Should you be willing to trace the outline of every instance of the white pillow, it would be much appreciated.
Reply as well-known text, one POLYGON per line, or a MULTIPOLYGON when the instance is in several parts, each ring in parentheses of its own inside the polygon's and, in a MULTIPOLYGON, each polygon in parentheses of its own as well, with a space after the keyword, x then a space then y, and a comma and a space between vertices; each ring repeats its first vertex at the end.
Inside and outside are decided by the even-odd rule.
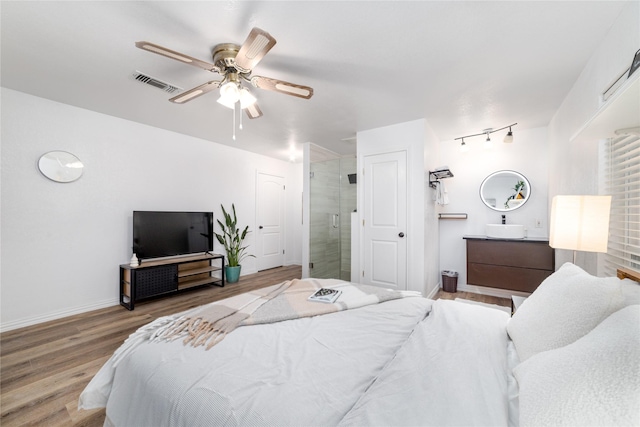
POLYGON ((532 295, 523 302, 507 325, 507 331, 515 346, 520 360, 524 361, 538 352, 559 348, 569 344, 588 333, 603 320, 613 313, 628 305, 640 303, 640 285, 630 279, 621 280, 615 277, 601 278, 593 276, 571 263, 567 263, 546 279, 545 279, 532 295))
POLYGON ((539 353, 516 367, 513 372, 519 384, 519 402, 520 426, 601 426, 640 425, 640 305, 633 305, 622 309, 608 317, 592 331, 575 342, 560 349, 539 353))

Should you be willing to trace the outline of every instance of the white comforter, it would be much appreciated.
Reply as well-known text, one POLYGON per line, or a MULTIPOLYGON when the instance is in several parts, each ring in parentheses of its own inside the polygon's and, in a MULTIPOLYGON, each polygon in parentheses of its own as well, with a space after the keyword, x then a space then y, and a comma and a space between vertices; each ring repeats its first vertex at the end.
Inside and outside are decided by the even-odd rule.
POLYGON ((506 312, 451 301, 405 298, 375 305, 316 317, 239 328, 210 350, 183 346, 181 342, 142 344, 115 367, 108 362, 80 397, 80 408, 89 408, 106 404, 107 420, 117 426, 190 426, 241 425, 316 426, 347 425, 508 425, 506 312))

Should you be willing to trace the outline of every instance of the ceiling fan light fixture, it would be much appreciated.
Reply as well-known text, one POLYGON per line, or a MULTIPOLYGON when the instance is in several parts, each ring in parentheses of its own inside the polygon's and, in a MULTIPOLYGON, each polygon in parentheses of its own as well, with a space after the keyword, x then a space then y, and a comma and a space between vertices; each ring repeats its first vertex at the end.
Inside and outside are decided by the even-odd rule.
POLYGON ((235 103, 240 99, 240 91, 237 83, 233 81, 229 81, 220 87, 221 98, 223 98, 226 102, 230 102, 235 103))
POLYGON ((290 93, 300 96, 304 97, 308 97, 310 93, 308 89, 287 85, 277 83, 275 86, 276 89, 283 92, 290 93))
POLYGON ((245 109, 254 104, 257 100, 249 91, 249 90, 245 88, 241 88, 239 92, 239 99, 241 107, 241 109, 245 109))
POLYGON ((190 92, 182 96, 175 98, 174 102, 179 103, 185 102, 203 93, 203 90, 196 90, 191 92, 190 92))
POLYGON ((249 118, 254 119, 259 117, 263 115, 260 109, 256 103, 253 104, 248 106, 245 111, 249 117, 249 118))
POLYGON ((242 109, 251 120, 263 116, 256 99, 250 91, 243 87, 243 82, 250 82, 254 87, 309 99, 313 94, 313 88, 289 83, 276 79, 258 76, 250 77, 253 69, 271 49, 276 44, 276 40, 267 32, 259 28, 254 27, 245 41, 241 46, 231 43, 222 43, 214 46, 212 52, 213 64, 180 53, 146 41, 135 41, 135 47, 157 54, 221 75, 223 80, 214 80, 198 86, 170 99, 171 102, 181 104, 219 88, 220 95, 216 102, 234 111, 233 118, 233 138, 235 141, 235 134, 236 114, 240 119, 239 129, 242 129, 242 109))
POLYGON ((228 99, 223 96, 220 96, 217 101, 220 104, 230 109, 234 109, 237 101, 232 101, 228 99))
POLYGON ((144 49, 156 53, 187 63, 193 62, 194 61, 190 58, 176 54, 170 51, 162 49, 152 45, 145 44, 141 47, 144 49))
POLYGON ((246 55, 249 59, 253 59, 263 51, 265 47, 269 44, 270 40, 262 34, 258 34, 249 47, 247 51, 246 55))

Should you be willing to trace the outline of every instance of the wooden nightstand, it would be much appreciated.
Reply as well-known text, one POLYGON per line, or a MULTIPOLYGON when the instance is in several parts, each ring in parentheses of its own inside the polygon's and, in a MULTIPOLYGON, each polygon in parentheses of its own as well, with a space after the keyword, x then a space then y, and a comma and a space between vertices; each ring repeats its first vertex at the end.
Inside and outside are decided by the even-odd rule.
POLYGON ((512 296, 511 299, 511 313, 512 317, 513 315, 521 305, 527 298, 528 297, 512 296))

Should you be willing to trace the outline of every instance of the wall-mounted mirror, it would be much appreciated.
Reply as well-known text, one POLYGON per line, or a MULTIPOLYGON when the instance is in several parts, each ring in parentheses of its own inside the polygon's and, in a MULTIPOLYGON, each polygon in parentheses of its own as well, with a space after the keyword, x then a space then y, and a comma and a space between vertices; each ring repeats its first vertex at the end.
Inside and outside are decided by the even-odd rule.
POLYGON ((38 165, 39 170, 44 176, 53 181, 63 183, 73 182, 82 176, 84 166, 77 156, 70 153, 62 151, 53 151, 46 153, 39 158, 38 165))
POLYGON ((503 212, 515 210, 523 205, 529 199, 531 190, 529 181, 521 174, 517 172, 508 170, 503 170, 492 173, 485 178, 480 187, 480 195, 481 199, 486 206, 494 210, 503 212))

